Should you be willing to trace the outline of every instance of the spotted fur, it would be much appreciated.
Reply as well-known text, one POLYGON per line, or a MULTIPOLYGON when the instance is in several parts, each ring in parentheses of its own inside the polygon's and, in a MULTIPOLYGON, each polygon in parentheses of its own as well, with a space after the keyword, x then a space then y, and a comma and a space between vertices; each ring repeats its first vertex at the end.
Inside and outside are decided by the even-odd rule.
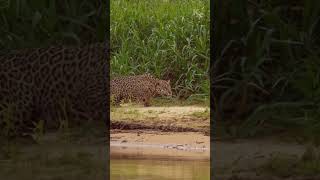
POLYGON ((4 112, 10 108, 14 112, 12 119, 22 125, 32 121, 41 119, 47 121, 56 120, 62 116, 65 109, 68 116, 75 118, 90 118, 103 120, 107 117, 108 81, 108 48, 106 43, 97 43, 86 46, 78 47, 54 47, 33 49, 29 49, 14 51, 8 54, 0 56, 0 126, 5 116, 4 112))
POLYGON ((152 97, 159 96, 172 96, 172 93, 170 84, 170 80, 167 81, 156 78, 149 74, 142 74, 144 75, 128 76, 118 77, 111 80, 111 97, 115 105, 119 105, 122 100, 126 101, 130 100, 142 103, 146 106, 150 106, 150 102, 152 97))

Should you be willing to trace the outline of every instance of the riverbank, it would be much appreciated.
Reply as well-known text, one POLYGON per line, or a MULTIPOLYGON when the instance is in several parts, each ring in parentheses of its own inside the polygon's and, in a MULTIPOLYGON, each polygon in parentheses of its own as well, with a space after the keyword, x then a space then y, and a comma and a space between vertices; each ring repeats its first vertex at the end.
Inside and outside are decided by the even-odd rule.
POLYGON ((209 161, 210 157, 210 111, 209 107, 192 105, 186 106, 164 106, 142 107, 138 105, 134 106, 130 105, 123 105, 125 106, 111 109, 111 123, 110 140, 111 154, 130 154, 131 157, 138 152, 143 153, 144 156, 175 158, 198 159, 205 159, 209 161))
POLYGON ((210 137, 204 135, 200 133, 192 132, 169 132, 147 131, 142 132, 122 131, 111 131, 110 140, 110 152, 113 158, 120 158, 124 156, 136 159, 146 159, 150 158, 155 159, 162 159, 195 160, 203 160, 210 161, 210 137))
POLYGON ((210 132, 210 108, 205 106, 173 106, 169 107, 165 106, 152 107, 130 106, 122 106, 124 107, 114 108, 111 109, 111 121, 110 125, 111 130, 130 130, 142 132, 151 130, 165 132, 197 132, 202 133, 209 136, 210 132))
POLYGON ((116 160, 130 159, 137 160, 181 160, 186 161, 190 160, 205 161, 209 161, 210 157, 210 149, 213 153, 211 168, 214 169, 215 178, 227 180, 236 179, 254 179, 258 180, 273 179, 316 179, 315 173, 320 169, 320 165, 314 159, 319 156, 313 154, 308 151, 306 144, 300 143, 296 141, 285 132, 281 134, 255 137, 243 139, 218 137, 212 137, 212 142, 210 148, 210 109, 205 106, 194 106, 196 105, 182 106, 177 105, 171 106, 160 106, 146 107, 126 105, 111 110, 110 152, 112 158, 116 160), (310 158, 305 160, 305 156, 310 158))

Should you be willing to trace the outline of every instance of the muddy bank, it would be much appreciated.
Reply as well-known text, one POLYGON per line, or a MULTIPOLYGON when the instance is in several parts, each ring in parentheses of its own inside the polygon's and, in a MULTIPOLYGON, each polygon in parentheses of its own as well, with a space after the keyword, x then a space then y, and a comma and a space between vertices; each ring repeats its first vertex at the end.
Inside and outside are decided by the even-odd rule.
POLYGON ((169 132, 149 131, 145 132, 123 131, 112 131, 110 135, 110 153, 113 158, 121 158, 125 157, 136 158, 144 158, 161 159, 165 158, 178 159, 187 159, 210 160, 210 137, 204 135, 200 133, 188 132, 179 132, 181 133, 173 132, 169 132))
POLYGON ((209 112, 208 108, 198 107, 123 107, 113 110, 111 114, 110 149, 111 177, 118 179, 190 179, 210 179, 210 135, 209 137, 210 125, 209 112), (127 169, 131 170, 129 173, 127 169))
POLYGON ((110 127, 111 129, 128 130, 144 130, 142 131, 149 130, 157 130, 165 132, 203 132, 205 133, 206 131, 201 130, 194 128, 185 127, 165 125, 161 125, 158 123, 150 124, 148 125, 137 122, 133 123, 132 122, 118 121, 114 121, 110 123, 110 127))
POLYGON ((209 161, 210 157, 210 139, 209 135, 210 129, 209 107, 189 106, 154 107, 125 106, 111 109, 110 151, 112 158, 148 158, 157 159, 166 158, 175 159, 179 158, 186 159, 200 159, 209 161))

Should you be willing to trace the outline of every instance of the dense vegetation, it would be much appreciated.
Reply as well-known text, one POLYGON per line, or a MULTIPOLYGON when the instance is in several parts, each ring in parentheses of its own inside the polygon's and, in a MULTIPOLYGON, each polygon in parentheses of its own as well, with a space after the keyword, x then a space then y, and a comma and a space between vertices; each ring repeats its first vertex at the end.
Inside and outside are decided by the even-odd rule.
POLYGON ((215 61, 212 67, 212 85, 214 93, 215 115, 217 120, 229 120, 233 123, 237 120, 242 120, 240 132, 244 135, 253 135, 257 133, 261 126, 268 124, 278 127, 300 130, 306 135, 315 136, 320 129, 320 35, 320 1, 315 0, 297 1, 282 1, 270 0, 266 1, 250 0, 226 1, 215 1, 214 15, 215 19, 214 35, 215 61))
POLYGON ((31 47, 44 47, 53 44, 71 44, 101 40, 105 37, 107 16, 103 9, 105 5, 98 1, 74 0, 68 0, 64 1, 58 0, 37 0, 33 1, 19 0, 4 0, 0 2, 0 50, 15 49, 31 47))
POLYGON ((111 26, 110 33, 112 53, 111 58, 111 76, 150 73, 162 79, 170 79, 172 83, 174 94, 178 97, 186 98, 191 96, 204 99, 209 97, 209 64, 210 60, 209 55, 210 51, 209 44, 209 7, 209 0, 200 0, 180 1, 169 0, 165 1, 151 0, 142 1, 136 0, 127 1, 123 0, 116 1, 111 1, 111 12, 110 16, 111 20, 111 26))

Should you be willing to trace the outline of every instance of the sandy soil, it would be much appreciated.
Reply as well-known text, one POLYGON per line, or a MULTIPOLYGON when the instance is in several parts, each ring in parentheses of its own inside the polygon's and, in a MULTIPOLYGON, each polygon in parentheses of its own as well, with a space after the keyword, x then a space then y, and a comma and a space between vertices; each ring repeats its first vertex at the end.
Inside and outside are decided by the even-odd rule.
POLYGON ((209 149, 210 147, 210 137, 208 136, 204 136, 203 134, 191 132, 164 132, 150 131, 140 132, 122 131, 124 132, 111 133, 111 144, 122 143, 122 144, 127 143, 133 143, 154 144, 182 144, 180 145, 188 144, 192 147, 194 148, 198 148, 209 149))
POLYGON ((124 155, 130 155, 130 157, 140 157, 165 158, 192 159, 196 159, 209 160, 210 156, 210 137, 199 133, 189 132, 182 132, 178 133, 166 132, 149 131, 145 132, 135 132, 129 131, 123 132, 111 132, 110 139, 111 153, 113 157, 118 157, 124 155))

